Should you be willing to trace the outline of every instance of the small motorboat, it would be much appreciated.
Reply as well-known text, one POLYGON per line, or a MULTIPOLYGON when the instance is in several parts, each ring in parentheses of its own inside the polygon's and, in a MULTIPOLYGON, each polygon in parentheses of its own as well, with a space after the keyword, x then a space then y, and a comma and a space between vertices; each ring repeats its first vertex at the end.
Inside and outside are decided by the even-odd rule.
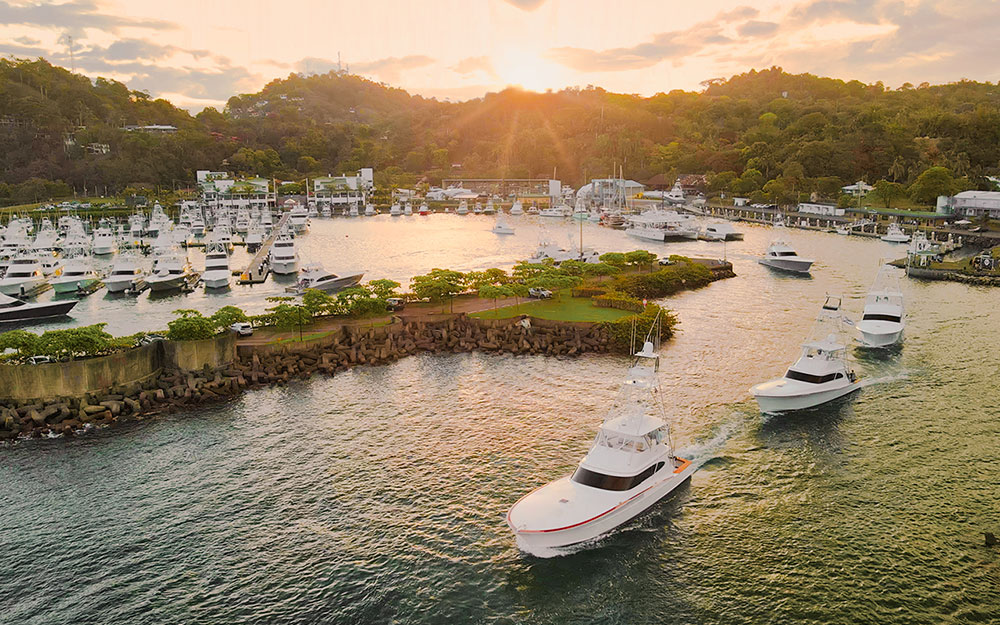
POLYGON ((855 326, 859 332, 862 343, 869 347, 887 347, 898 343, 902 337, 905 323, 904 312, 904 298, 899 285, 898 277, 890 266, 883 264, 880 269, 873 284, 866 297, 862 318, 855 326))
POLYGON ((687 481, 698 467, 693 463, 674 454, 669 433, 669 428, 660 397, 658 343, 659 325, 655 322, 641 350, 635 353, 625 381, 608 415, 600 427, 592 447, 573 473, 529 493, 512 506, 507 515, 507 522, 521 550, 539 557, 550 557, 564 553, 559 549, 596 539, 627 522, 651 507, 687 481))
POLYGON ((812 408, 837 399, 860 389, 860 381, 847 365, 846 343, 842 337, 846 322, 840 309, 841 297, 827 296, 810 336, 802 346, 801 354, 782 377, 753 387, 751 391, 758 403, 761 412, 768 415, 812 408))
POLYGON ((809 273, 811 266, 815 260, 800 257, 794 249, 788 243, 781 239, 777 239, 770 244, 766 252, 764 257, 759 259, 759 263, 774 269, 796 273, 809 273))
POLYGON ((881 237, 882 241, 897 243, 908 243, 910 240, 910 236, 906 234, 898 224, 893 223, 888 226, 886 234, 881 237))
POLYGON ((393 203, 390 208, 390 216, 400 216, 402 213, 402 209, 400 203, 393 203))
POLYGON ((743 240, 743 234, 737 231, 727 222, 714 222, 706 225, 702 233, 702 238, 711 241, 720 241, 743 240))
POLYGON ((456 214, 460 215, 464 215, 468 214, 469 210, 468 208, 468 204, 466 200, 461 200, 457 209, 456 210, 456 214))

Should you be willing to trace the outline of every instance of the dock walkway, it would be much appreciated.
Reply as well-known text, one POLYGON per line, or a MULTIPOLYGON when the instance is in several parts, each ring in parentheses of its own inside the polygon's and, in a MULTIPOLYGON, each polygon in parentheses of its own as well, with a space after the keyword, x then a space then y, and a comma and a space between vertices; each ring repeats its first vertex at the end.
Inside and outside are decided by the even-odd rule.
POLYGON ((276 238, 288 221, 290 217, 290 212, 285 212, 280 218, 253 258, 245 271, 241 273, 238 282, 240 284, 246 284, 261 283, 265 281, 270 271, 270 266, 268 261, 270 249, 276 238))

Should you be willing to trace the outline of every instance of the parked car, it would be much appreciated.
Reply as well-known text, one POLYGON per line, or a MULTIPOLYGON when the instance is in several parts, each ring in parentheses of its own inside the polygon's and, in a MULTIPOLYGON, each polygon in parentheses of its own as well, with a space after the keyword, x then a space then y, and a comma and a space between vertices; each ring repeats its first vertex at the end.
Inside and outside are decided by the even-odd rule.
POLYGON ((49 363, 55 362, 53 359, 47 356, 33 356, 28 359, 28 363, 33 365, 49 363))
POLYGON ((386 304, 388 311, 395 311, 402 310, 406 304, 406 300, 403 298, 394 297, 392 298, 386 298, 386 304))
POLYGON ((253 329, 252 325, 248 322, 235 322, 230 327, 231 330, 241 336, 251 336, 253 333, 253 329))
POLYGON ((165 340, 164 336, 156 334, 146 334, 140 338, 138 342, 139 346, 143 346, 159 341, 165 340))
POLYGON ((674 260, 673 262, 669 257, 663 257, 658 260, 658 264, 662 266, 667 266, 675 264, 674 260))
POLYGON ((545 299, 553 297, 551 291, 541 288, 535 287, 529 289, 529 296, 534 298, 545 299))

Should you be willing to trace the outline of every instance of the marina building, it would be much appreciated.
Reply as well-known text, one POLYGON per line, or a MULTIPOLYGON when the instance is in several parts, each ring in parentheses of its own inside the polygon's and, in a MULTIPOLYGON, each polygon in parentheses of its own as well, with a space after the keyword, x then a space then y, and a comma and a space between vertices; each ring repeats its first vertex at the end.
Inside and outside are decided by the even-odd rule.
POLYGON ((203 199, 209 206, 218 207, 242 207, 257 206, 274 208, 276 204, 276 194, 272 192, 270 182, 266 179, 258 177, 243 179, 238 179, 227 172, 216 172, 205 170, 198 170, 196 174, 197 185, 203 199))
POLYGON ((803 213, 824 216, 842 216, 846 213, 844 208, 838 208, 836 204, 816 202, 802 202, 798 204, 798 212, 803 213))
POLYGON ((562 184, 560 180, 546 179, 487 179, 455 178, 442 180, 442 186, 445 191, 449 189, 464 189, 478 196, 498 196, 504 198, 510 198, 515 197, 541 200, 547 198, 551 201, 558 201, 562 196, 562 184))
POLYGON ((874 187, 862 181, 859 181, 853 184, 841 187, 842 193, 854 196, 862 196, 873 190, 874 187))
POLYGON ((1000 219, 1000 191, 977 191, 971 190, 962 192, 951 197, 941 196, 938 201, 938 211, 960 215, 969 218, 980 218, 984 216, 994 219, 1000 219))
POLYGON ((318 203, 341 204, 346 204, 352 201, 361 201, 362 196, 368 196, 374 189, 374 176, 372 168, 362 168, 355 175, 323 176, 312 179, 312 194, 318 203))

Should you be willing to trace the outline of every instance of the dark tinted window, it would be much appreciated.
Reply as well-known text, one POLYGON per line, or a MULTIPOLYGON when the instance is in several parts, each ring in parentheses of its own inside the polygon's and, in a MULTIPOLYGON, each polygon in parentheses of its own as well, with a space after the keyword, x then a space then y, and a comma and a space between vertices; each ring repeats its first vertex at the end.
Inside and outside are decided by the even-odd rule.
POLYGON ((832 380, 836 378, 837 374, 833 373, 821 376, 800 372, 790 369, 786 373, 785 378, 816 384, 824 383, 832 380))
POLYGON ((792 251, 780 251, 775 255, 782 257, 793 256, 797 256, 796 252, 792 251))
POLYGON ((865 313, 863 316, 863 320, 886 321, 900 323, 901 317, 897 315, 886 314, 870 313, 865 313))
POLYGON ((580 467, 576 470, 571 479, 578 483, 600 489, 614 491, 624 491, 632 489, 650 477, 664 466, 663 461, 651 466, 637 475, 624 477, 607 475, 580 467))

